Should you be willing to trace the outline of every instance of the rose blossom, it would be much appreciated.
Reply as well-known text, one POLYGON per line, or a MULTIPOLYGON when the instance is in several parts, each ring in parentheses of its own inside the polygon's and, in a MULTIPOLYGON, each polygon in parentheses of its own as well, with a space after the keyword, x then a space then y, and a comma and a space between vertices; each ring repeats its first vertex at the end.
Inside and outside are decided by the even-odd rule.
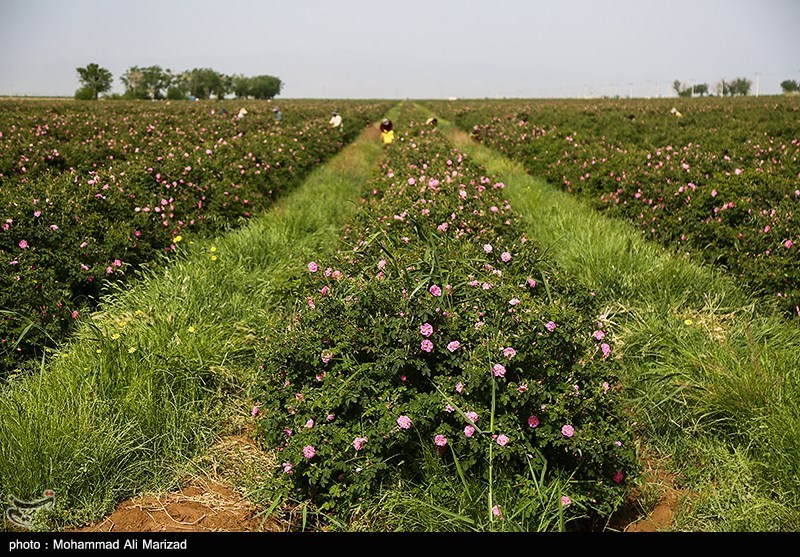
POLYGON ((306 459, 310 459, 314 457, 316 455, 316 451, 314 447, 310 445, 306 445, 303 449, 303 454, 306 459))
POLYGON ((450 352, 454 352, 456 350, 460 347, 460 344, 458 340, 448 343, 447 348, 450 352))
POLYGON ((401 415, 401 416, 397 418, 397 422, 398 426, 402 429, 409 429, 411 426, 411 421, 409 417, 404 415, 401 415))
POLYGON ((420 326, 420 332, 423 336, 428 337, 433 333, 433 327, 427 322, 420 326))
POLYGON ((433 344, 430 340, 426 339, 421 342, 421 349, 426 352, 431 352, 433 348, 433 344))
POLYGON ((561 428, 562 435, 569 438, 573 436, 574 434, 574 427, 568 424, 566 424, 561 428))
POLYGON ((498 363, 493 366, 493 374, 498 377, 502 377, 505 375, 506 371, 505 367, 501 364, 498 363))
POLYGON ((356 437, 353 442, 352 444, 356 451, 360 451, 366 443, 367 442, 367 438, 360 437, 356 437))
POLYGON ((436 446, 442 447, 446 446, 447 442, 447 441, 446 437, 438 433, 435 437, 434 442, 436 446))

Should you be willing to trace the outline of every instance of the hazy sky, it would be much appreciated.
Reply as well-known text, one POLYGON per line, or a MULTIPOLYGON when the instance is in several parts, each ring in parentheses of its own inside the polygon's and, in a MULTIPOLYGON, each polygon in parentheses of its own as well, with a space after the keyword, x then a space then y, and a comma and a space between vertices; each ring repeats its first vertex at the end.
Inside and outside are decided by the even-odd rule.
POLYGON ((781 80, 800 80, 800 0, 403 0, 394 2, 367 0, 0 0, 0 94, 72 95, 79 86, 76 68, 96 62, 114 75, 113 92, 124 92, 119 78, 129 67, 157 65, 177 72, 206 66, 224 74, 275 75, 285 83, 282 98, 413 98, 482 97, 673 96, 672 81, 714 84, 723 79, 746 77, 753 82, 751 94, 779 94, 781 80))

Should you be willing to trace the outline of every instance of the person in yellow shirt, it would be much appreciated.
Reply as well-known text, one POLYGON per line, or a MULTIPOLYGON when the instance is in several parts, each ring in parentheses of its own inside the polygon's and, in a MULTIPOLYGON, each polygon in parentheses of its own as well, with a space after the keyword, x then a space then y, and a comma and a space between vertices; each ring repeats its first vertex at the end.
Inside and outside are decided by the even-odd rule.
POLYGON ((392 143, 394 139, 394 134, 392 121, 385 117, 380 124, 381 137, 381 141, 383 145, 387 145, 392 143))

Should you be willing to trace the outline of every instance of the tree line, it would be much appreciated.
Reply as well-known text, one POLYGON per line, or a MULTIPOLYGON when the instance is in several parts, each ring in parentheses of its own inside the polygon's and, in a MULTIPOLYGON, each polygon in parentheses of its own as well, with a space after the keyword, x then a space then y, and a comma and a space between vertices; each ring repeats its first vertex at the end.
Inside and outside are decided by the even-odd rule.
MULTIPOLYGON (((714 85, 714 93, 718 96, 749 96, 752 85, 752 81, 746 78, 740 77, 726 81, 724 79, 714 85)), ((704 96, 710 94, 710 89, 707 83, 692 84, 688 85, 677 80, 673 81, 673 87, 679 97, 687 97, 704 96)), ((784 80, 780 85, 784 93, 791 93, 800 92, 800 84, 793 80, 784 80)))
MULTIPOLYGON (((230 94, 240 98, 271 99, 280 93, 284 84, 279 78, 271 75, 247 76, 241 74, 227 75, 208 68, 196 68, 178 73, 156 65, 147 67, 133 66, 127 69, 120 78, 126 90, 122 95, 107 95, 108 98, 137 99, 145 100, 166 99, 172 100, 222 98, 230 94)), ((75 93, 75 98, 79 100, 97 100, 99 96, 111 90, 113 76, 111 72, 95 63, 82 67, 76 68, 81 86, 75 93)))

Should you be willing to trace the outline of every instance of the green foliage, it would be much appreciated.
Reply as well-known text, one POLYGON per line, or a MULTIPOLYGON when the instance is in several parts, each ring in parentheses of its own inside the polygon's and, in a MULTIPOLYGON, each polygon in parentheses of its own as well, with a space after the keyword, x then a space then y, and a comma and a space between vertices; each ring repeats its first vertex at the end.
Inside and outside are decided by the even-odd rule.
POLYGON ((240 75, 232 76, 232 89, 238 98, 272 99, 279 94, 283 86, 283 82, 278 78, 273 76, 265 75, 250 77, 240 75))
POLYGON ((752 81, 746 78, 738 77, 740 78, 736 78, 730 82, 729 87, 730 95, 735 96, 747 96, 749 93, 752 85, 752 81))
POLYGON ((76 68, 82 87, 79 91, 82 97, 90 94, 91 100, 97 100, 99 94, 103 93, 110 90, 113 78, 111 72, 95 63, 91 63, 85 67, 76 68))
POLYGON ((173 81, 173 77, 169 71, 165 71, 159 66, 155 66, 143 67, 133 66, 122 75, 121 80, 126 87, 125 98, 132 99, 158 99, 163 98, 164 92, 168 90, 173 81))
POLYGON ((618 362, 611 356, 611 334, 590 293, 581 290, 550 266, 534 242, 523 238, 516 216, 502 197, 503 184, 484 175, 436 135, 411 121, 404 124, 412 131, 394 143, 372 188, 373 194, 341 240, 344 248, 331 258, 311 262, 298 287, 300 299, 293 318, 275 331, 270 353, 265 356, 259 427, 265 443, 282 450, 283 469, 300 499, 310 498, 324 511, 345 517, 360 500, 375 497, 381 488, 401 479, 420 482, 419 463, 426 451, 436 451, 443 462, 492 488, 495 467, 507 479, 527 475, 529 458, 539 459, 556 472, 575 476, 569 495, 577 506, 608 517, 624 498, 626 478, 636 476, 630 427, 621 410, 617 380, 618 362))
POLYGON ((784 93, 791 93, 800 91, 800 83, 794 80, 785 80, 780 83, 780 85, 784 93))
POLYGON ((223 98, 230 88, 228 77, 210 68, 196 68, 182 73, 180 78, 183 84, 191 95, 199 99, 208 99, 213 96, 219 99, 223 98))
POLYGON ((94 100, 94 94, 92 90, 87 86, 83 86, 76 91, 74 96, 75 100, 94 100))

